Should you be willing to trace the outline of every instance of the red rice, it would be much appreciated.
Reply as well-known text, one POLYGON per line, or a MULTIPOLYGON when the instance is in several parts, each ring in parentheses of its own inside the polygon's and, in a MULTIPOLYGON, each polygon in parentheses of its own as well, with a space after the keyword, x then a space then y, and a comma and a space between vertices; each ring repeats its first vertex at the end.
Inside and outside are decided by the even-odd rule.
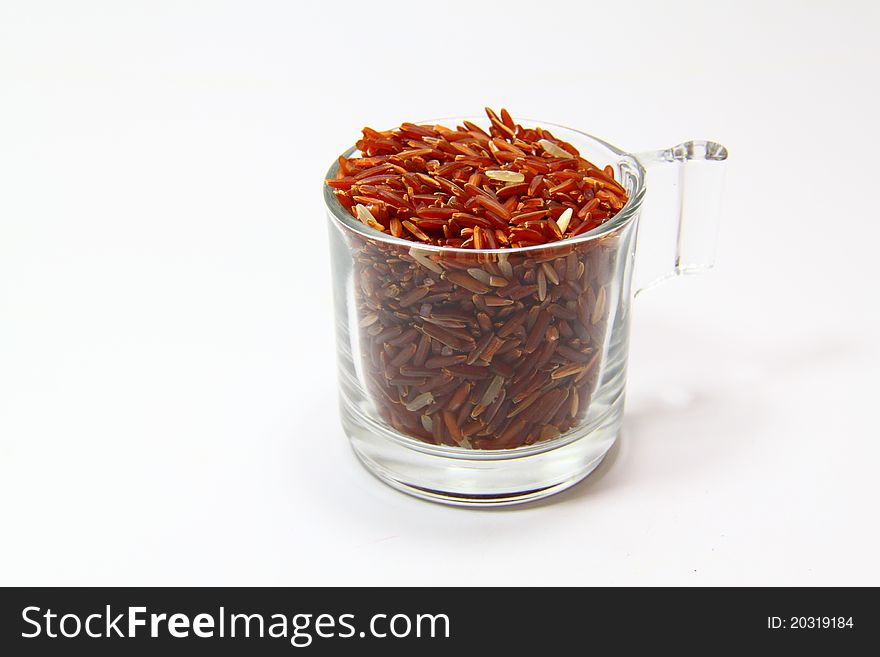
POLYGON ((516 124, 504 108, 498 116, 492 109, 485 108, 492 125, 488 133, 468 121, 454 130, 441 126, 403 123, 400 128, 381 132, 366 127, 357 143, 360 155, 347 159, 341 156, 337 178, 326 181, 344 207, 366 225, 404 239, 434 245, 476 249, 516 247, 547 243, 580 235, 610 220, 628 201, 626 190, 614 179, 613 166, 599 167, 581 156, 575 147, 541 128, 528 129, 516 124), (555 220, 569 208, 573 213, 568 221, 545 230, 514 230, 524 221, 523 216, 552 216, 555 220), (476 226, 494 231, 476 232, 476 226))
POLYGON ((415 243, 411 247, 351 232, 345 234, 352 252, 358 336, 367 391, 383 420, 403 434, 425 442, 474 449, 510 449, 561 436, 585 421, 599 380, 608 327, 615 313, 618 232, 611 232, 595 240, 566 246, 564 240, 584 233, 609 220, 628 199, 610 167, 600 168, 581 157, 574 148, 541 128, 523 129, 503 109, 498 116, 489 110, 491 127, 486 131, 469 122, 456 129, 405 123, 397 130, 379 132, 366 128, 358 144, 362 157, 341 160, 337 178, 326 181, 348 212, 379 231, 415 243), (547 244, 540 252, 501 251, 489 255, 479 250, 547 244), (474 252, 425 251, 421 245, 473 248, 474 252))

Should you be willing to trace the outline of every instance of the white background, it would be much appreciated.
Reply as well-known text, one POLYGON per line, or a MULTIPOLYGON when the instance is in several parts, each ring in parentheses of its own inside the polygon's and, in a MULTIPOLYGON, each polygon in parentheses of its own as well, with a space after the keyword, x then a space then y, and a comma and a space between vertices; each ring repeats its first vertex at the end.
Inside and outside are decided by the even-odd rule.
POLYGON ((871 2, 711 3, 571 2, 6 2, 0 11, 0 584, 880 584, 878 522, 878 251, 880 224, 876 207, 878 4, 871 2), (486 104, 576 127, 634 151, 670 146, 691 137, 716 139, 731 149, 718 267, 708 276, 674 282, 637 299, 626 420, 619 446, 586 482, 545 502, 510 510, 468 511, 413 500, 378 483, 356 463, 338 424, 327 244, 321 193, 322 173, 365 124, 384 129, 405 120, 479 112, 486 104))

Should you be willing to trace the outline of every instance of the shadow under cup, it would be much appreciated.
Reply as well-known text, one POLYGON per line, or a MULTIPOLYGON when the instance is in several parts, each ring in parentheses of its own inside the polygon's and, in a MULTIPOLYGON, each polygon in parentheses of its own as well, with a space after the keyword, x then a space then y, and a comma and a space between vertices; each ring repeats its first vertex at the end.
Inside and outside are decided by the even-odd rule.
POLYGON ((589 160, 613 164, 616 179, 626 188, 630 202, 608 222, 581 236, 540 246, 479 251, 420 245, 374 231, 353 218, 325 187, 330 229, 342 423, 357 455, 372 473, 391 485, 419 497, 461 505, 501 505, 537 499, 573 485, 592 471, 615 441, 622 422, 636 225, 643 194, 643 170, 634 158, 580 132, 554 127, 554 133, 577 147, 589 160))

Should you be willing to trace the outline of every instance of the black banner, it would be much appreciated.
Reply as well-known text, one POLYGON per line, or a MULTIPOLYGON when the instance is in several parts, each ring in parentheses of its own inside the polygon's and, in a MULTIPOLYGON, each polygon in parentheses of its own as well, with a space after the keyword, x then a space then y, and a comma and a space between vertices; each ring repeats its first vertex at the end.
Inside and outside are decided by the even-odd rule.
POLYGON ((92 655, 160 654, 165 655, 220 654, 353 654, 364 649, 389 654, 449 655, 477 647, 520 654, 544 654, 561 651, 588 654, 603 645, 629 651, 650 646, 687 653, 713 654, 719 649, 766 647, 841 650, 873 644, 878 638, 878 606, 873 589, 563 589, 529 588, 490 589, 360 588, 226 588, 173 589, 165 588, 32 588, 2 590, 0 610, 0 653, 8 655, 62 655, 75 650, 92 655))

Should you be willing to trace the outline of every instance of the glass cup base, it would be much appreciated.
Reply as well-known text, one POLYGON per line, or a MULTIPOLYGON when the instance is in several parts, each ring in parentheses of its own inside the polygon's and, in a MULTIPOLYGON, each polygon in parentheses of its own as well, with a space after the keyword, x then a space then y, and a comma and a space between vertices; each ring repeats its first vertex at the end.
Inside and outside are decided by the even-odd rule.
POLYGON ((624 400, 622 394, 596 420, 553 440, 511 450, 472 450, 427 444, 402 435, 386 425, 378 423, 342 395, 340 400, 343 425, 356 455, 368 470, 382 481, 396 489, 422 499, 455 506, 488 507, 519 504, 547 497, 572 486, 586 477, 598 466, 615 441, 620 430, 624 400))

